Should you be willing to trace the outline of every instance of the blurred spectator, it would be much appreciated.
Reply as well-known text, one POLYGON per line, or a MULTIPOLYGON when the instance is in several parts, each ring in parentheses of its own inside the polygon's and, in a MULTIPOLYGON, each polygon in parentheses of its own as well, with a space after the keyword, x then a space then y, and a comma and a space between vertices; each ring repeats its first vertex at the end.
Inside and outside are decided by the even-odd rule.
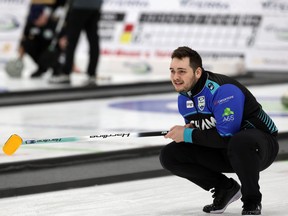
MULTIPOLYGON (((53 12, 60 6, 62 6, 65 4, 65 0, 50 1, 49 4, 46 4, 47 1, 42 1, 38 0, 36 1, 32 1, 26 23, 20 43, 19 50, 19 58, 22 59, 25 54, 29 55, 37 65, 37 69, 31 75, 32 78, 40 77, 42 75, 51 67, 53 69, 53 73, 57 73, 57 62, 50 62, 47 65, 47 61, 43 61, 44 59, 43 53, 47 50, 53 39, 56 35, 55 29, 58 21, 57 17, 53 16, 53 12)), ((58 51, 60 48, 58 45, 57 47, 58 51)), ((60 53, 59 51, 55 53, 60 53)))
POLYGON ((52 83, 70 83, 70 75, 72 70, 75 51, 80 35, 81 31, 84 30, 86 34, 89 45, 89 61, 87 69, 88 79, 88 85, 95 85, 96 79, 96 68, 97 68, 100 50, 98 31, 98 23, 100 19, 101 8, 102 4, 102 0, 73 0, 70 5, 70 9, 68 15, 66 30, 68 43, 65 52, 65 60, 63 66, 61 70, 60 75, 53 76, 50 81, 52 83))

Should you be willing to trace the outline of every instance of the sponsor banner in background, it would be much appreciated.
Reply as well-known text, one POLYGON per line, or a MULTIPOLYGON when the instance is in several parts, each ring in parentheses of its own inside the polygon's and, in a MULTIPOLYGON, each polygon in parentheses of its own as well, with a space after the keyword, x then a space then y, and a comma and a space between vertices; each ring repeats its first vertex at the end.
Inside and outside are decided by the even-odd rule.
POLYGON ((269 17, 264 17, 262 21, 262 24, 261 29, 259 29, 257 40, 254 45, 255 49, 261 49, 282 50, 288 50, 288 16, 284 17, 273 16, 269 17))
MULTIPOLYGON (((106 58, 109 63, 114 59, 120 63, 124 62, 121 68, 125 69, 126 61, 143 61, 150 65, 150 72, 157 68, 156 73, 160 72, 154 62, 166 59, 165 64, 169 63, 170 52, 179 46, 187 45, 199 51, 204 57, 205 67, 221 73, 236 74, 241 73, 245 70, 254 70, 267 71, 274 68, 280 71, 287 71, 286 57, 288 53, 287 42, 288 2, 284 0, 256 0, 252 1, 234 0, 167 0, 164 7, 162 1, 136 0, 106 0, 103 9, 103 15, 100 27, 100 33, 102 40, 102 66, 106 58), (280 55, 275 55, 271 61, 259 60, 264 56, 273 55, 279 51, 280 55)), ((113 71, 112 67, 105 66, 105 70, 113 71)))
MULTIPOLYGON (((101 40, 101 55, 99 67, 99 72, 104 74, 111 73, 140 73, 166 74, 170 58, 170 52, 179 46, 187 45, 197 50, 202 54, 205 68, 230 75, 242 73, 246 70, 272 71, 271 69, 287 72, 288 65, 287 61, 288 51, 287 47, 288 5, 288 0, 193 0, 167 0, 163 1, 147 0, 104 0, 99 32, 101 40)), ((0 58, 9 56, 18 43, 19 37, 28 8, 28 0, 0 0, 0 17, 1 21, 0 32, 0 58), (13 31, 3 30, 8 28, 9 24, 17 26, 13 31), (12 10, 7 9, 9 4, 14 6, 12 10), (7 15, 7 11, 12 12, 7 15)), ((83 34, 77 49, 77 56, 80 60, 89 53, 85 34, 83 34)))
POLYGON ((28 11, 28 7, 30 3, 30 0, 0 0, 0 61, 5 62, 11 58, 15 57, 20 38, 24 27, 28 11))

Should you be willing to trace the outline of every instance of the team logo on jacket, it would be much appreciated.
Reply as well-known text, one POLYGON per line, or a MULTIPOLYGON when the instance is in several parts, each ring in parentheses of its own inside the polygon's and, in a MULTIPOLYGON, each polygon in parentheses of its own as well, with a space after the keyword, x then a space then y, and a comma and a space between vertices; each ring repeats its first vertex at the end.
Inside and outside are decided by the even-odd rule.
POLYGON ((222 113, 223 121, 223 122, 227 122, 234 121, 234 111, 232 111, 228 106, 226 109, 225 107, 223 114, 222 113))
POLYGON ((215 87, 214 87, 213 83, 209 82, 208 85, 208 87, 211 91, 214 90, 215 87))
POLYGON ((193 108, 194 106, 194 104, 192 100, 188 100, 187 102, 186 100, 186 108, 193 108))
POLYGON ((201 96, 197 98, 198 102, 198 107, 200 111, 203 111, 205 107, 205 96, 201 96))

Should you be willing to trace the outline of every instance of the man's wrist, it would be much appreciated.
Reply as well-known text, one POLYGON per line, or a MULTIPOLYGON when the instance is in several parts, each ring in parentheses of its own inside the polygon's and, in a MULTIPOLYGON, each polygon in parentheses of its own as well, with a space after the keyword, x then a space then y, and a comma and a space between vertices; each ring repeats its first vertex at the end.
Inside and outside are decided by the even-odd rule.
POLYGON ((193 130, 195 129, 191 128, 185 128, 184 131, 184 142, 193 143, 192 136, 193 130))

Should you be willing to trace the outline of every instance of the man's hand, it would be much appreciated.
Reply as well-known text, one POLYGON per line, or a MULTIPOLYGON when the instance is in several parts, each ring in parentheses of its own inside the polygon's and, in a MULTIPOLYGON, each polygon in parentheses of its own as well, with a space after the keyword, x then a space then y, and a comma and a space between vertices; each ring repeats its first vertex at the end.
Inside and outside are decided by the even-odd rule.
POLYGON ((195 125, 191 123, 186 124, 184 127, 187 128, 195 128, 195 125))
POLYGON ((178 143, 179 142, 183 142, 184 140, 184 130, 186 126, 187 125, 183 126, 178 125, 174 126, 173 126, 168 133, 163 137, 168 138, 169 138, 178 143))

